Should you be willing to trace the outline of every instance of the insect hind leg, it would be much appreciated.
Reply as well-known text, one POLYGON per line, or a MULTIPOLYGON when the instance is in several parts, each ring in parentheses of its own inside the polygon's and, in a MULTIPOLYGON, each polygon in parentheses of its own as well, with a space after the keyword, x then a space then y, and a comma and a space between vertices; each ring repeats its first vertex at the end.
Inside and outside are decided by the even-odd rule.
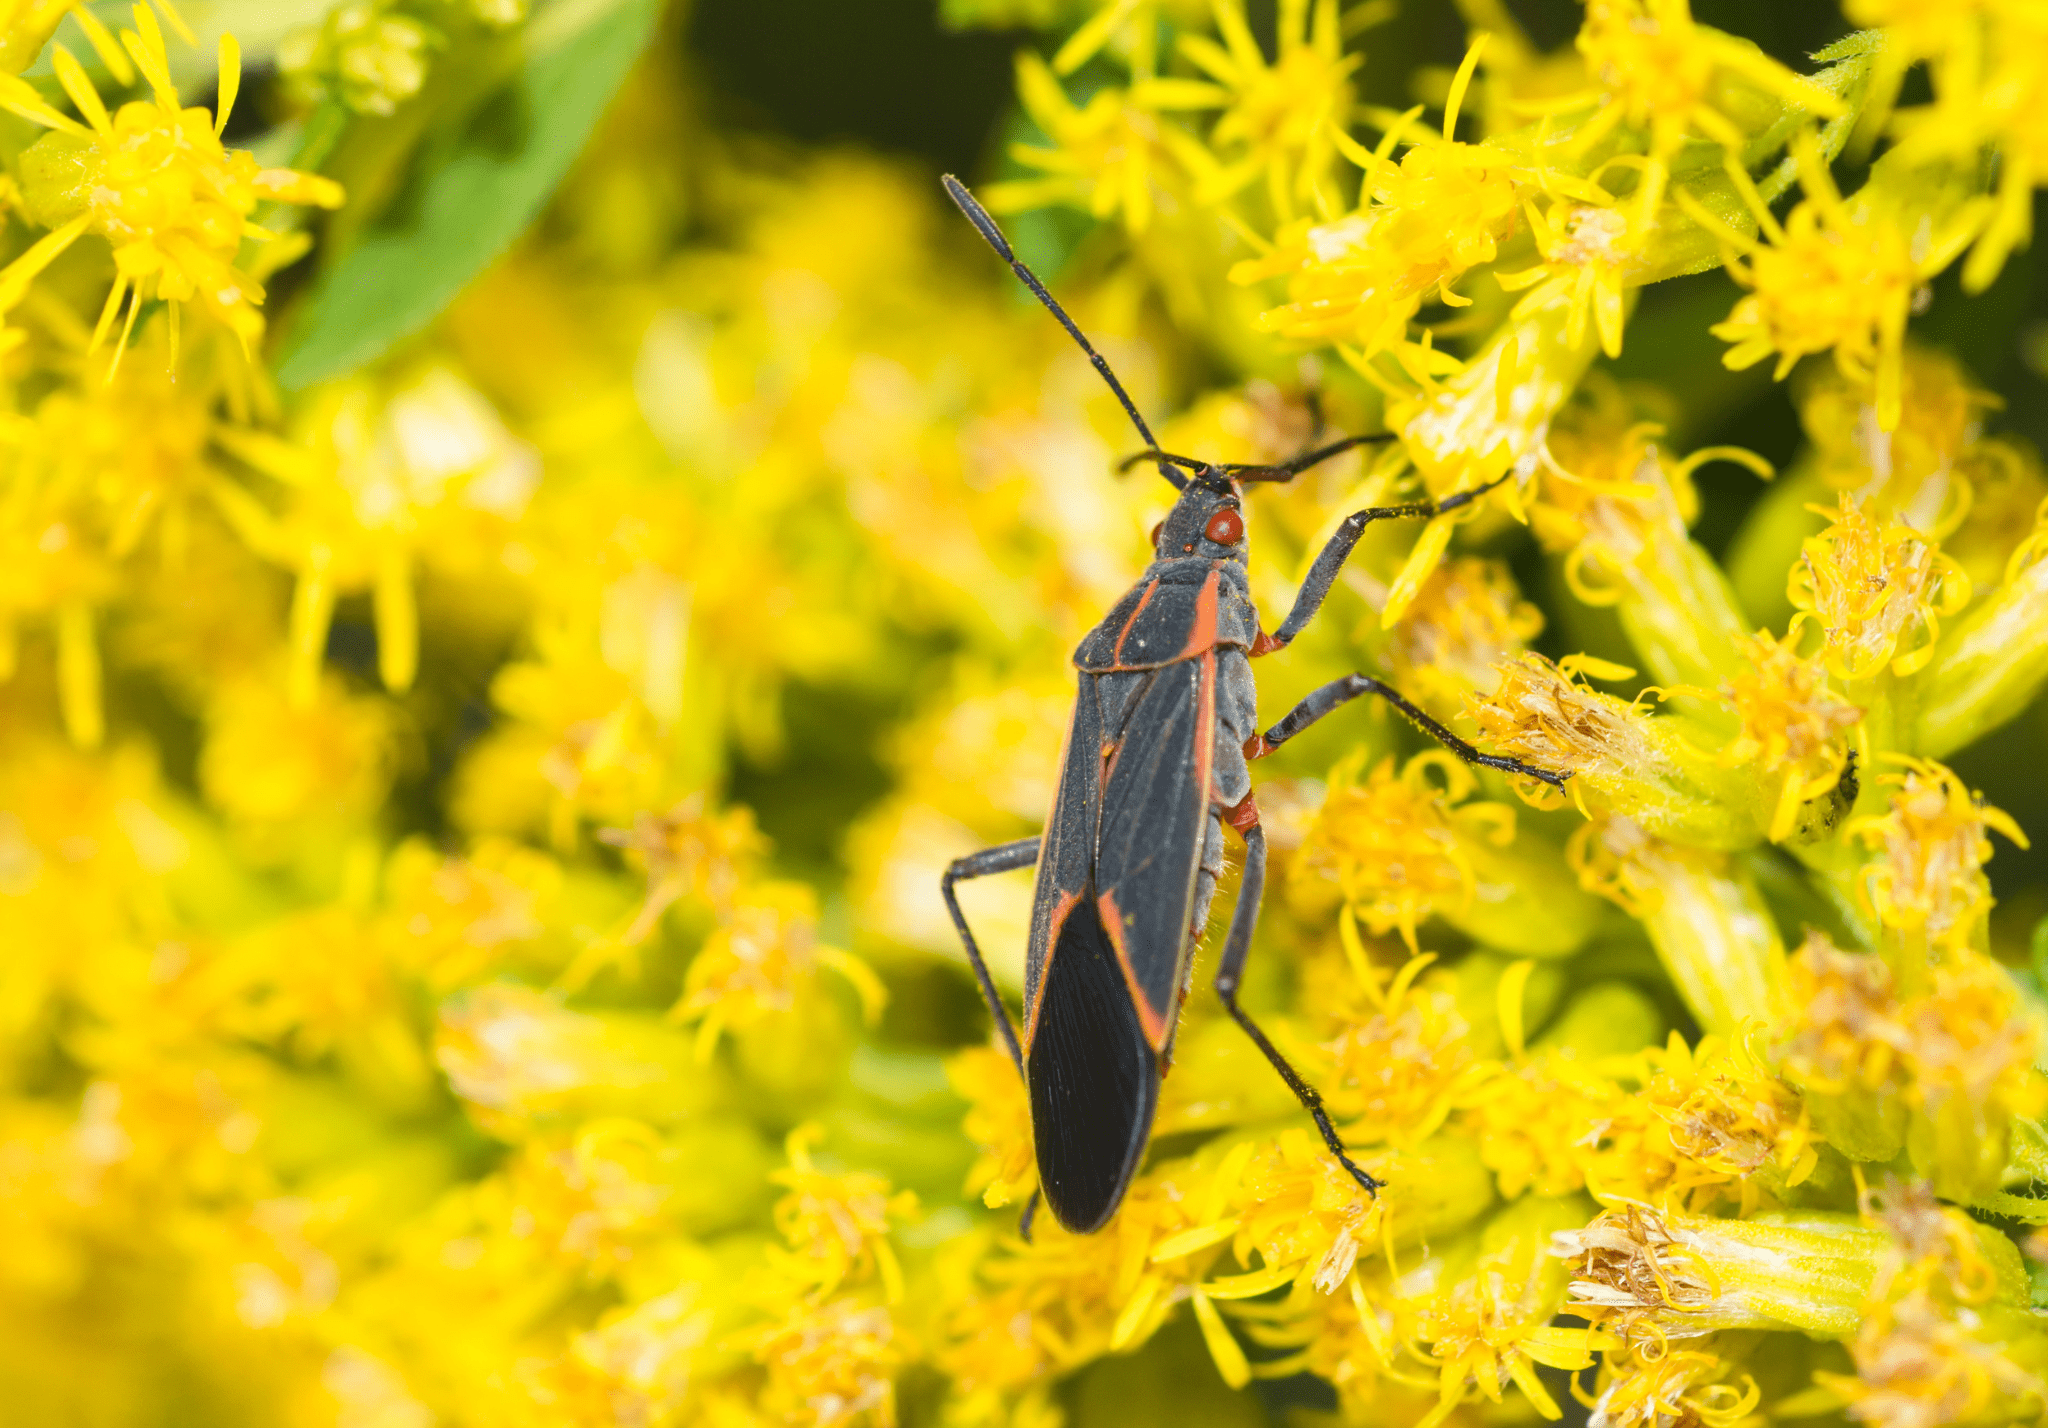
POLYGON ((1453 754, 1470 764, 1535 779, 1561 789, 1571 773, 1542 769, 1510 757, 1486 754, 1445 727, 1389 685, 1364 674, 1353 674, 1325 685, 1310 694, 1266 732, 1255 737, 1247 749, 1247 757, 1262 757, 1353 699, 1370 694, 1385 700, 1453 754))
POLYGON ((1041 837, 1033 837, 999 845, 953 861, 941 879, 941 891, 994 1022, 1021 1078, 1026 1074, 1018 1035, 953 891, 958 882, 1034 866, 1039 856, 1041 837))
POLYGON ((1261 906, 1267 853, 1263 830, 1254 822, 1243 829, 1247 850, 1242 883, 1213 985, 1232 1018, 1260 1050, 1313 1119, 1328 1150, 1363 1189, 1374 1194, 1385 1184, 1353 1161, 1336 1131, 1319 1093, 1302 1078, 1237 1001, 1238 987, 1261 906))

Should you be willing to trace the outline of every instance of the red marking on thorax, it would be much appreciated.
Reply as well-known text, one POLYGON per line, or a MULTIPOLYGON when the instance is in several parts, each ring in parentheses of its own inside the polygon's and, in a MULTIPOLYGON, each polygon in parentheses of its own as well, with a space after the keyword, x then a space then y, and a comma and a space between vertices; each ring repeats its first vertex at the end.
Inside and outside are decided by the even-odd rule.
POLYGON ((1247 653, 1249 657, 1259 657, 1285 647, 1285 643, 1262 629, 1255 638, 1247 653))
POLYGON ((1123 658, 1123 646, 1137 620, 1157 590, 1159 582, 1155 579, 1147 585, 1144 593, 1119 632, 1113 652, 1113 658, 1117 665, 1121 665, 1123 658))
POLYGON ((1217 637, 1217 623, 1222 562, 1217 562, 1206 579, 1197 597, 1192 624, 1186 644, 1174 658, 1178 660, 1191 659, 1214 648, 1217 637))

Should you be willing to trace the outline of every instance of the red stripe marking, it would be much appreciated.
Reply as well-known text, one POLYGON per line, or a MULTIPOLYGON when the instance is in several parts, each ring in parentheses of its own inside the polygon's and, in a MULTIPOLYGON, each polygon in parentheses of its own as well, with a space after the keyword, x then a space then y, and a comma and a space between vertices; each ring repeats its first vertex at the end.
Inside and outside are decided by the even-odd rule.
POLYGON ((1044 957, 1037 980, 1036 994, 1031 1005, 1026 1010, 1026 1020, 1023 1039, 1023 1049, 1028 1054, 1035 1040, 1035 1033, 1053 957, 1064 923, 1082 898, 1079 891, 1065 895, 1056 906, 1049 921, 1044 957))
POLYGON ((1191 659, 1213 649, 1216 643, 1217 633, 1221 562, 1216 562, 1198 594, 1192 625, 1186 644, 1174 658, 1178 660, 1191 659))
POLYGON ((1157 589, 1159 583, 1156 579, 1148 583, 1143 594, 1119 634, 1113 650, 1113 659, 1119 667, 1123 658, 1123 645, 1137 620, 1157 589))
POLYGON ((1098 895, 1097 903, 1104 925, 1116 950, 1119 964, 1148 1042, 1156 1052, 1161 1048, 1168 1028, 1163 1012, 1153 1007, 1137 982, 1125 943, 1124 925, 1112 890, 1098 895))

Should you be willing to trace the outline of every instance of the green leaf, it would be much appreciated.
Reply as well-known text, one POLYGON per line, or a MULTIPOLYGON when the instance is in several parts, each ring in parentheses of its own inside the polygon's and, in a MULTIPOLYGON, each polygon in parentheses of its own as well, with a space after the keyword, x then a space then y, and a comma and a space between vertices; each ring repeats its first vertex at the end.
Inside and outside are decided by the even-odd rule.
POLYGON ((522 38, 528 50, 512 82, 457 129, 430 140, 418 159, 408 196, 372 224, 320 279, 277 358, 276 379, 289 391, 350 373, 426 327, 473 278, 524 231, 562 179, 654 30, 661 0, 562 0, 535 17, 522 38))

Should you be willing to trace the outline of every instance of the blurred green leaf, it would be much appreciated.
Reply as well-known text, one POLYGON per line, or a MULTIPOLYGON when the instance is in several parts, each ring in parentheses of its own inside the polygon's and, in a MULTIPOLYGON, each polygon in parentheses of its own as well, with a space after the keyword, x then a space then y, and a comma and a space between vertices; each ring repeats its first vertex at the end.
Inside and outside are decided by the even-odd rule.
POLYGON ((566 172, 649 39, 661 9, 660 0, 570 0, 539 14, 523 36, 529 49, 512 81, 461 125, 420 153, 409 191, 326 272, 309 300, 277 361, 277 380, 289 391, 341 376, 375 359, 431 322, 484 267, 504 251, 537 215, 566 172))

